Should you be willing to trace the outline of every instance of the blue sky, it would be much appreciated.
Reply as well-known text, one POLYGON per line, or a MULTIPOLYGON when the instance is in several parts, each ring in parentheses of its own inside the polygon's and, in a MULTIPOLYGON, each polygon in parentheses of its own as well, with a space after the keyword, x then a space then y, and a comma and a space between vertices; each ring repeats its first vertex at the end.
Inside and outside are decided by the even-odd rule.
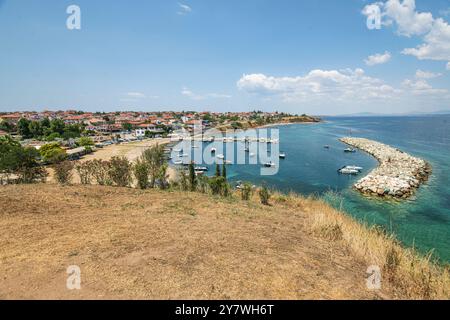
POLYGON ((80 109, 92 111, 123 110, 180 110, 241 111, 257 109, 316 114, 342 114, 356 112, 379 112, 398 113, 416 111, 450 110, 450 0, 387 0, 377 3, 381 14, 381 30, 367 29, 365 11, 374 1, 352 0, 303 1, 299 0, 213 0, 165 1, 47 0, 0 0, 0 111, 56 109, 80 109), (69 30, 66 26, 66 8, 73 3, 81 8, 81 30, 69 30))

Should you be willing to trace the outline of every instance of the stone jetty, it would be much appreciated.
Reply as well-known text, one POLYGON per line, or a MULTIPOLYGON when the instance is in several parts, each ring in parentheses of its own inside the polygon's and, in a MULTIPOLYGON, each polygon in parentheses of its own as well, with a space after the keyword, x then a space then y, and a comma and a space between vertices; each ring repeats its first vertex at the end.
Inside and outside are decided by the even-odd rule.
POLYGON ((378 142, 362 138, 355 138, 347 137, 339 140, 351 146, 362 150, 374 156, 379 162, 379 166, 355 184, 354 188, 363 193, 382 197, 401 198, 405 199, 411 196, 421 183, 427 180, 431 172, 431 166, 425 161, 421 159, 407 154, 397 149, 378 142))

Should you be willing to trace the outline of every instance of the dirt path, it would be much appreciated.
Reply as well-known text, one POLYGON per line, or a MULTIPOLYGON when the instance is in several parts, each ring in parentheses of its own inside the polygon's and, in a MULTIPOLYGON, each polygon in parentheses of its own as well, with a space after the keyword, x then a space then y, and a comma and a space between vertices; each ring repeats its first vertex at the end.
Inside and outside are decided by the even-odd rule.
POLYGON ((52 184, 6 186, 0 188, 0 272, 1 276, 0 299, 79 299, 312 299, 370 299, 379 297, 366 289, 366 265, 354 257, 343 242, 323 240, 310 233, 305 225, 305 214, 296 209, 281 206, 263 207, 256 203, 217 199, 200 194, 92 186, 61 187, 52 184), (72 264, 81 268, 81 290, 70 291, 66 288, 67 268, 72 264))

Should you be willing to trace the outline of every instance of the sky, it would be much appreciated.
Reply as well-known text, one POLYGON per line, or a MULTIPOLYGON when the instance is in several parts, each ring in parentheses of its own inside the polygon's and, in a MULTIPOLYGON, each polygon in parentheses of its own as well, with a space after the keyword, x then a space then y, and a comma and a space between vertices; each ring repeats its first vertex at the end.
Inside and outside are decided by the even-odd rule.
POLYGON ((161 0, 94 0, 0 0, 0 111, 74 109, 88 111, 108 111, 123 110, 152 111, 161 110, 238 111, 259 110, 328 115, 370 112, 383 113, 431 112, 450 109, 450 0, 390 0, 378 1, 352 0, 189 0, 183 1, 161 0), (80 9, 80 29, 68 28, 68 22, 73 25, 73 11, 66 12, 72 4, 80 9))

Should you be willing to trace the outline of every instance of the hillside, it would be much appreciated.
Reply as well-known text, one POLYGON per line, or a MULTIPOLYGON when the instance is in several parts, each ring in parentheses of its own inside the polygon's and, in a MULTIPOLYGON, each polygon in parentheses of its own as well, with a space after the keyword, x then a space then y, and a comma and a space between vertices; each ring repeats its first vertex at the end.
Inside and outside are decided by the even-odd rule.
POLYGON ((245 299, 372 299, 403 297, 387 282, 379 292, 367 291, 366 284, 368 262, 354 250, 345 227, 335 232, 316 224, 321 222, 314 217, 325 217, 324 213, 332 210, 316 200, 306 199, 290 200, 281 196, 274 199, 272 206, 263 206, 255 201, 245 202, 236 199, 221 199, 197 193, 152 190, 144 191, 126 188, 91 186, 77 186, 61 187, 54 184, 5 186, 0 188, 0 272, 2 276, 0 299, 41 299, 55 298, 60 299, 245 299), (73 291, 66 290, 66 267, 77 264, 81 269, 82 289, 73 291))

